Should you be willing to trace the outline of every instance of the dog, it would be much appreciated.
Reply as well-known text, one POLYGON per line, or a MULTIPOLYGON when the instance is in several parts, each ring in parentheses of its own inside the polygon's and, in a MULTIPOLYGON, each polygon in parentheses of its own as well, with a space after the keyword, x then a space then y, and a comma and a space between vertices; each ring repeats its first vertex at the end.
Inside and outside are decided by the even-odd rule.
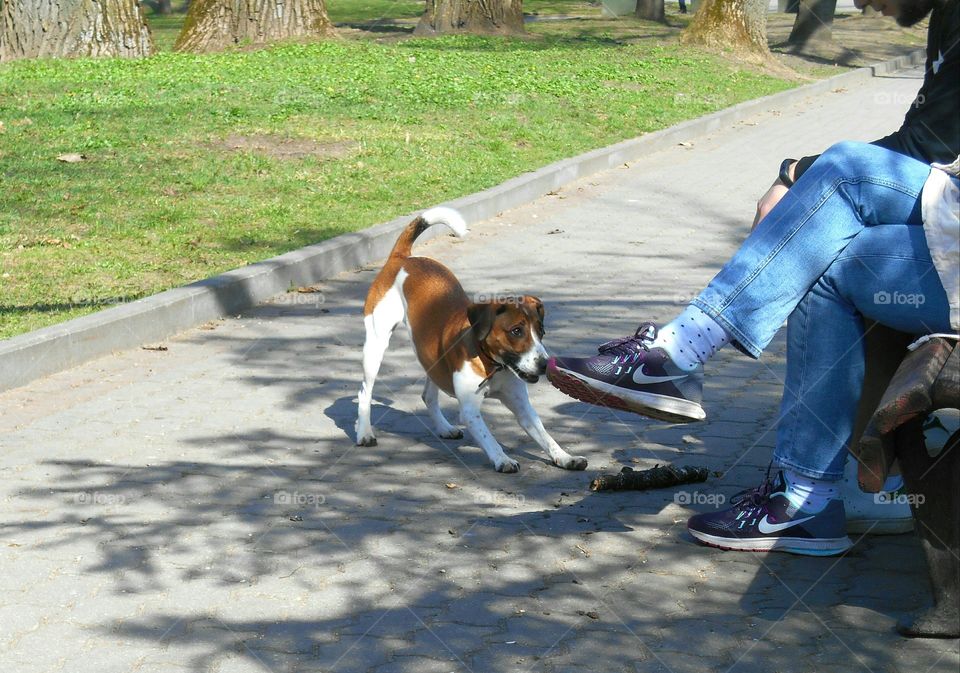
POLYGON ((430 227, 444 225, 460 238, 467 234, 466 223, 457 211, 442 206, 428 210, 412 221, 399 236, 388 259, 369 290, 364 307, 365 341, 363 351, 363 380, 358 396, 358 417, 355 425, 357 446, 376 446, 376 437, 369 417, 375 379, 395 328, 403 322, 409 328, 417 358, 427 374, 422 397, 439 438, 456 439, 463 437, 462 431, 449 423, 439 407, 439 390, 447 393, 459 402, 460 420, 499 472, 518 472, 519 463, 509 457, 491 434, 479 411, 485 397, 499 399, 515 416, 520 426, 546 451, 555 465, 570 470, 585 470, 587 459, 566 453, 547 432, 529 401, 526 384, 536 382, 545 374, 548 357, 542 342, 544 311, 542 302, 534 296, 503 297, 494 301, 472 302, 453 273, 444 265, 430 258, 411 256, 413 242, 430 227))

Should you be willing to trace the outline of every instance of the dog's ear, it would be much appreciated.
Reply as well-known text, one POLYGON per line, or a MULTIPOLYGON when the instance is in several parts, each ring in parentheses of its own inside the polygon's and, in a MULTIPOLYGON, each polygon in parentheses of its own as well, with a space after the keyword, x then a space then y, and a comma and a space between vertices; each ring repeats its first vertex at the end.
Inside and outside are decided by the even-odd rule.
POLYGON ((537 296, 528 295, 523 297, 523 301, 524 305, 528 306, 535 311, 538 318, 538 336, 542 339, 545 334, 544 320, 545 316, 545 311, 543 303, 537 296))
POLYGON ((488 302, 472 303, 467 309, 468 317, 473 334, 478 342, 482 342, 489 334, 493 326, 496 314, 496 305, 488 302))

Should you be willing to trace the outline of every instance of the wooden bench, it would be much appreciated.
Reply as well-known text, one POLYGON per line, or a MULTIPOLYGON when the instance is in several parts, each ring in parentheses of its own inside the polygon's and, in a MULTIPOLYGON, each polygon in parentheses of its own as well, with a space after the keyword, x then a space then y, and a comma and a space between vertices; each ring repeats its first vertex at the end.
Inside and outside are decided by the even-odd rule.
POLYGON ((899 463, 932 581, 934 606, 901 620, 897 628, 901 634, 916 637, 960 637, 960 431, 954 434, 939 453, 931 457, 924 443, 922 424, 928 414, 938 409, 960 407, 960 348, 955 340, 935 338, 911 352, 905 351, 905 344, 910 338, 883 327, 870 325, 866 344, 867 366, 859 426, 854 436, 860 439, 852 443, 852 452, 859 462, 858 479, 864 492, 879 492, 895 459, 899 463))

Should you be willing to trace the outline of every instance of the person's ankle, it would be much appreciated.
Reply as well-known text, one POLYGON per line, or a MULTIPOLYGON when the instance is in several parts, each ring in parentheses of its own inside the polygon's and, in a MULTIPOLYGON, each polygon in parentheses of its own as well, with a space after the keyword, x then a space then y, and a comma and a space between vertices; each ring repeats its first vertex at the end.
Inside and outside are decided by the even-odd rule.
POLYGON ((665 350, 676 366, 685 371, 693 371, 703 364, 730 340, 724 329, 710 316, 694 305, 688 305, 678 316, 658 330, 652 345, 665 350))
POLYGON ((794 507, 808 513, 817 513, 821 511, 828 505, 830 501, 839 497, 839 482, 808 477, 788 468, 782 468, 786 489, 785 495, 794 507))

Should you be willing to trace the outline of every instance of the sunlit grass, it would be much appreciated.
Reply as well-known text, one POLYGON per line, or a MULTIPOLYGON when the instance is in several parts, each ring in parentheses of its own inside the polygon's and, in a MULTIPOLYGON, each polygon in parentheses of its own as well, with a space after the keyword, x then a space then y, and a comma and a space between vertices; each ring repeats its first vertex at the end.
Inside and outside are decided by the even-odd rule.
POLYGON ((164 53, 144 60, 55 60, 14 62, 0 67, 0 336, 8 336, 80 315, 115 301, 147 295, 491 186, 542 165, 792 86, 702 53, 677 46, 668 28, 633 22, 627 34, 616 34, 600 23, 533 25, 526 39, 462 37, 384 42, 345 39, 201 56, 164 53), (69 164, 56 158, 67 153, 82 153, 84 161, 69 164))

